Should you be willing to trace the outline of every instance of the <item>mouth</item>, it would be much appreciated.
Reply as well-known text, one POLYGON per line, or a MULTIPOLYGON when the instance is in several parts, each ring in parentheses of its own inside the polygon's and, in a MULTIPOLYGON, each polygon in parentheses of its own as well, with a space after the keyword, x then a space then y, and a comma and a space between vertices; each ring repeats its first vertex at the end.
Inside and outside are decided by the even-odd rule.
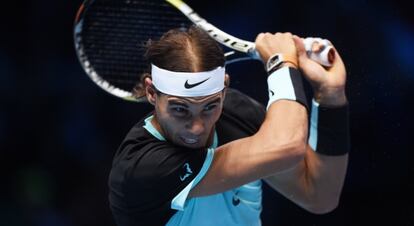
POLYGON ((199 139, 197 138, 192 138, 180 137, 182 141, 186 144, 193 145, 199 142, 199 139))

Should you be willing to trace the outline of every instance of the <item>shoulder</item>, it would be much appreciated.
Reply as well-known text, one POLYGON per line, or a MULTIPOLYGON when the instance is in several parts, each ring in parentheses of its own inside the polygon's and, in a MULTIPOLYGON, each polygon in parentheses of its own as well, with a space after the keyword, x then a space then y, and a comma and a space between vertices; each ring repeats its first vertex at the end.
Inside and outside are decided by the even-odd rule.
POLYGON ((236 89, 231 88, 227 88, 225 103, 228 106, 234 105, 232 106, 237 106, 241 104, 246 104, 252 107, 255 107, 262 108, 264 112, 265 109, 263 105, 251 97, 236 89))
POLYGON ((265 108, 262 104, 250 97, 243 93, 239 91, 234 89, 228 88, 225 99, 224 103, 223 112, 217 124, 217 129, 221 139, 219 139, 221 144, 223 144, 231 141, 237 139, 252 135, 257 132, 261 125, 264 119, 266 113, 265 108))
POLYGON ((264 106, 260 103, 254 99, 243 93, 235 89, 229 88, 227 92, 226 97, 224 103, 224 113, 231 114, 246 119, 263 120, 266 112, 264 106))

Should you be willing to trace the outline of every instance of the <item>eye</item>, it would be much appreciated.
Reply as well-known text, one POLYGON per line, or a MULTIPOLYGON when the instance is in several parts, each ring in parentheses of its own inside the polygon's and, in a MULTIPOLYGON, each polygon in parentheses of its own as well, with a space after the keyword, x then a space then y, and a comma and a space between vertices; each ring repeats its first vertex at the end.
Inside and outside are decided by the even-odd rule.
POLYGON ((184 112, 187 110, 185 108, 181 107, 173 107, 172 110, 176 112, 184 112))
POLYGON ((205 107, 204 106, 204 111, 210 111, 216 108, 218 106, 215 104, 211 105, 209 105, 205 107))
POLYGON ((172 107, 170 108, 173 114, 180 116, 184 116, 188 113, 188 109, 187 109, 183 107, 175 106, 176 107, 172 107))

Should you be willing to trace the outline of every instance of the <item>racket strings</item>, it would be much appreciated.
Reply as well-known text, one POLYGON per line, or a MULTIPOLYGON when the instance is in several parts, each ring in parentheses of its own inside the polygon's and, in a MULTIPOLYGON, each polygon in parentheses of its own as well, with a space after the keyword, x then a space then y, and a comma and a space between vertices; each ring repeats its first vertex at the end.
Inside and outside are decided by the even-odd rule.
POLYGON ((113 0, 99 1, 95 0, 89 7, 82 20, 82 27, 76 39, 79 43, 80 51, 84 54, 83 58, 93 69, 100 78, 115 87, 130 92, 134 89, 140 80, 140 76, 149 70, 148 63, 144 60, 143 56, 145 52, 145 44, 148 39, 157 39, 164 33, 172 28, 183 27, 188 27, 190 23, 187 18, 163 1, 155 0, 141 1, 143 0, 113 0))

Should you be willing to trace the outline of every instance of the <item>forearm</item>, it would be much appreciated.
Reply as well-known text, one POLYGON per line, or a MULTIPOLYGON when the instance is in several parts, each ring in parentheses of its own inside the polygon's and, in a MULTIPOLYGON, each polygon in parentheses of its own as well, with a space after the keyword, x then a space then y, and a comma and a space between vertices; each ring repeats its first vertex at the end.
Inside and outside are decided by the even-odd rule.
POLYGON ((300 161, 304 156, 306 148, 306 141, 308 128, 306 96, 303 87, 302 75, 297 69, 291 68, 285 66, 271 74, 268 79, 269 93, 269 98, 268 109, 265 120, 255 137, 257 137, 263 143, 267 145, 263 150, 271 150, 278 154, 282 153, 286 158, 284 162, 275 162, 274 166, 278 165, 283 166, 290 165, 279 170, 285 170, 299 163, 298 161, 294 162, 289 161, 291 155, 295 156, 299 156, 300 161))
POLYGON ((254 142, 263 144, 258 151, 259 155, 261 151, 274 153, 279 157, 283 157, 273 159, 271 166, 276 168, 272 172, 279 172, 290 168, 299 163, 304 157, 308 127, 306 97, 303 85, 303 77, 297 67, 298 66, 294 42, 290 33, 276 33, 274 36, 269 34, 260 34, 256 40, 257 44, 256 47, 265 63, 265 67, 269 75, 267 79, 269 95, 269 101, 267 105, 267 112, 265 120, 258 132, 253 137, 254 142), (260 41, 262 38, 264 42, 260 41))
POLYGON ((246 168, 240 170, 243 171, 251 171, 252 179, 262 178, 275 173, 287 170, 297 165, 304 157, 306 149, 306 143, 308 127, 308 121, 305 92, 304 94, 302 79, 299 71, 295 69, 285 68, 275 72, 269 77, 268 82, 269 89, 278 92, 277 94, 269 94, 269 101, 266 115, 264 121, 256 134, 241 143, 237 142, 229 145, 242 145, 241 146, 232 148, 241 150, 247 148, 245 152, 238 154, 242 158, 246 159, 253 168, 246 168), (290 88, 286 90, 282 90, 286 87, 290 88))
POLYGON ((273 173, 286 170, 298 164, 303 159, 305 152, 307 132, 308 128, 307 111, 305 107, 297 102, 286 100, 280 100, 270 105, 264 122, 254 138, 256 143, 262 143, 263 145, 260 149, 265 152, 272 152, 278 155, 273 161, 272 167, 276 167, 272 171, 273 173))

